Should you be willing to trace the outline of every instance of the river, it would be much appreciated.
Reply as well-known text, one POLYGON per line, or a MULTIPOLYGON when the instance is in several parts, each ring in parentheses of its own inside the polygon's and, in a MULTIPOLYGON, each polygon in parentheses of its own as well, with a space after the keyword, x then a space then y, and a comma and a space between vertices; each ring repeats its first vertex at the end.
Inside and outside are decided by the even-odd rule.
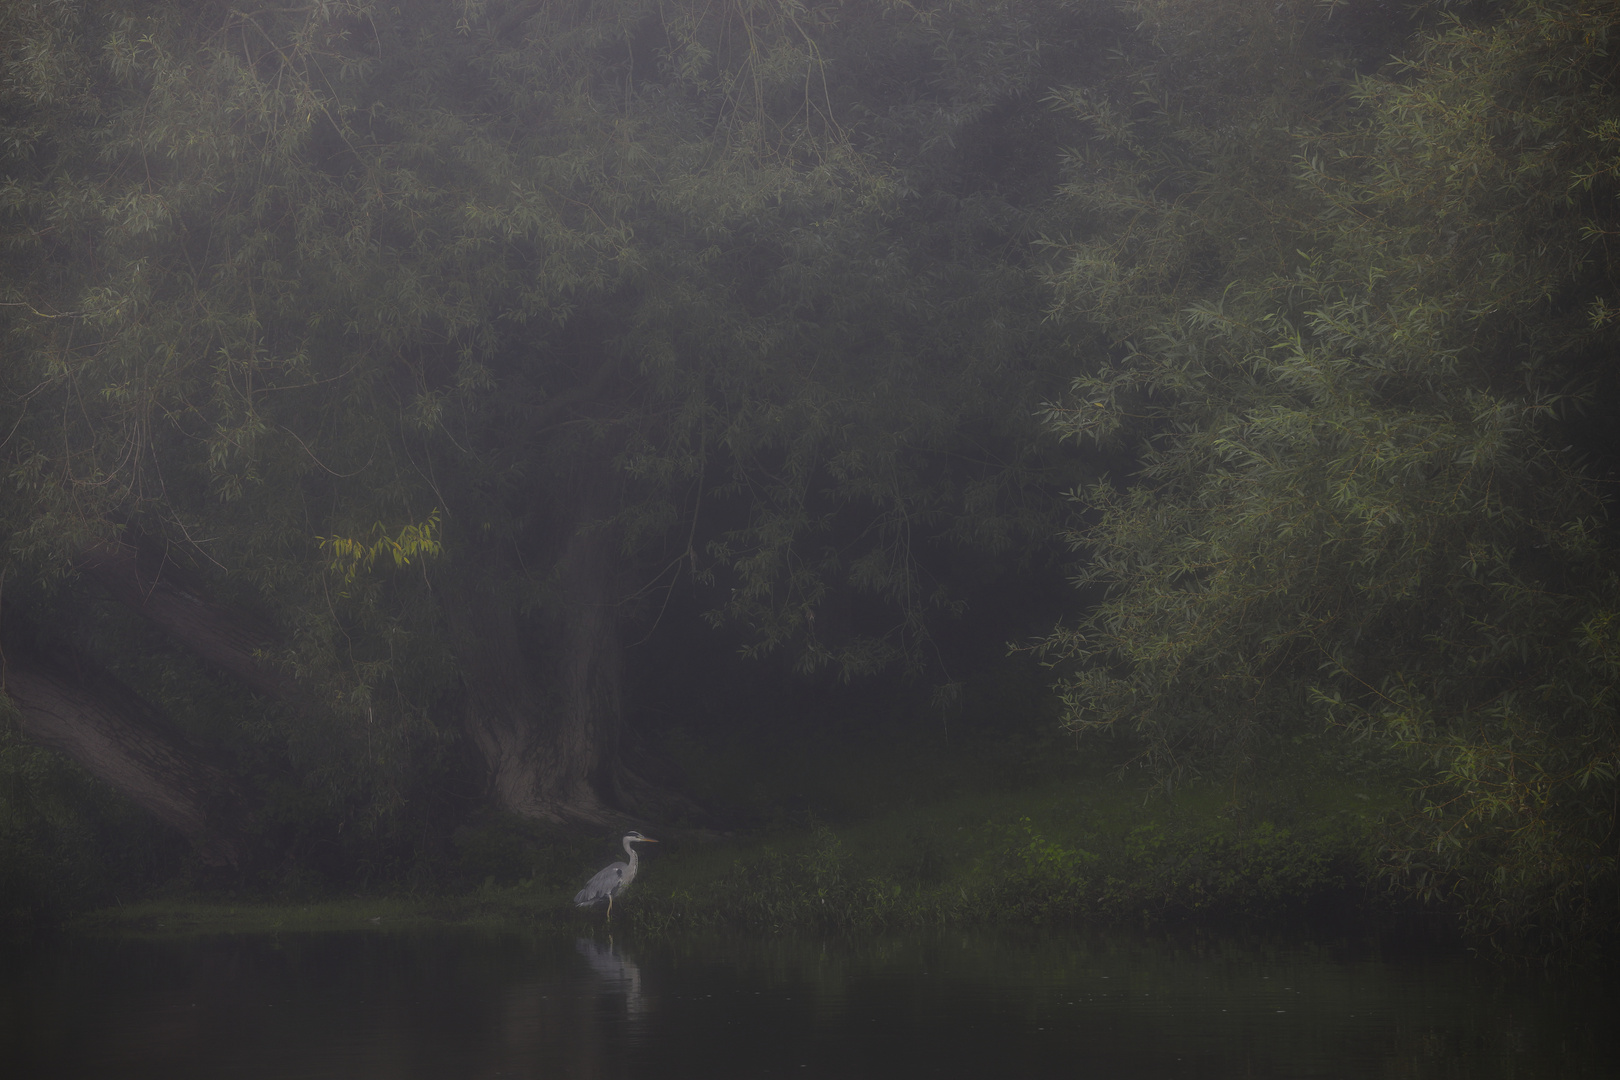
POLYGON ((1107 933, 946 933, 830 940, 720 936, 661 938, 452 929, 400 931, 379 928, 343 933, 146 940, 69 938, 9 947, 0 956, 0 1061, 11 1080, 244 1078, 466 1080, 489 1078, 964 1078, 991 1077, 1142 1078, 1574 1078, 1611 1076, 1620 1046, 1612 986, 1595 976, 1502 970, 1458 952, 1400 949, 1363 941, 1322 944, 1244 936, 1107 933))

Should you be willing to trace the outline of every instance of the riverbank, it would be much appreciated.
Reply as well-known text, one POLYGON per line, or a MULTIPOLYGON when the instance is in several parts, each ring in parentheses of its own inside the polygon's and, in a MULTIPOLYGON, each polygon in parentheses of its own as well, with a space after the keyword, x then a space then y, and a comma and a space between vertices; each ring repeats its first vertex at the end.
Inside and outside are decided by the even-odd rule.
POLYGON ((1230 787, 1191 784, 1170 797, 1145 797, 1141 787, 1110 776, 1085 783, 962 797, 844 827, 819 823, 745 844, 700 850, 649 872, 624 916, 648 927, 736 926, 862 930, 995 923, 1059 924, 1267 919, 1319 909, 1382 905, 1374 868, 1380 824, 1399 804, 1400 793, 1351 781, 1328 781, 1261 803, 1235 800, 1230 787))
MULTIPOLYGON (((828 799, 823 806, 849 814, 842 822, 813 812, 723 838, 694 830, 668 829, 645 854, 640 878, 614 910, 614 924, 649 932, 731 927, 759 930, 866 931, 1015 922, 1032 925, 1250 921, 1381 909, 1387 904, 1373 873, 1379 828, 1403 806, 1401 791, 1351 778, 1315 777, 1241 788, 1202 782, 1157 795, 1113 771, 1056 770, 1018 784, 971 784, 930 797, 907 780, 890 788, 909 792, 897 807, 850 807, 828 799)), ((118 906, 81 914, 68 924, 81 932, 149 935, 284 932, 494 921, 567 924, 604 918, 572 907, 572 894, 597 866, 612 859, 617 847, 605 836, 600 843, 570 843, 533 852, 527 877, 451 892, 349 897, 312 903, 271 903, 191 897, 118 906)))

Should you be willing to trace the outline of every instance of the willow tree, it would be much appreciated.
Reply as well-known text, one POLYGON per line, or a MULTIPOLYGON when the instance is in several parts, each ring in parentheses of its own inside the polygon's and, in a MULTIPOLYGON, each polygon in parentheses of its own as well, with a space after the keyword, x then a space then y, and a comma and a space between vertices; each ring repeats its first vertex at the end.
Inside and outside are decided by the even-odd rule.
POLYGON ((920 547, 956 541, 1003 549, 1045 528, 1028 417, 1055 355, 1017 239, 1029 227, 1016 193, 967 183, 955 148, 1010 102, 1032 115, 1045 71, 1038 20, 1078 15, 1019 3, 851 8, 790 3, 305 3, 19 3, 5 6, 4 276, 7 684, 24 730, 64 748, 226 860, 254 801, 240 746, 272 747, 286 769, 362 818, 388 812, 431 747, 453 736, 476 748, 498 804, 546 820, 600 822, 653 805, 618 753, 625 631, 648 587, 681 569, 721 591, 715 618, 748 621, 759 644, 855 671, 920 655, 931 612, 960 604, 945 583, 926 579, 920 547), (839 586, 866 590, 898 613, 877 629, 817 630, 815 612, 839 586), (153 671, 201 659, 192 682, 220 677, 243 690, 230 707, 201 716, 153 671), (161 645, 128 628, 97 638, 95 614, 120 603, 162 629, 161 645), (96 673, 84 701, 62 698, 74 671, 96 673))
MULTIPOLYGON (((1109 589, 1106 602, 1047 641, 1076 727, 1130 730, 1169 775, 1328 723, 1411 750, 1424 778, 1419 809, 1390 844, 1388 871, 1408 889, 1458 903, 1473 931, 1570 944, 1612 927, 1616 894, 1615 798, 1620 738, 1613 679, 1619 590, 1600 484, 1613 447, 1585 416, 1614 407, 1615 66, 1608 47, 1620 6, 1525 0, 1437 21, 1389 74, 1304 82, 1296 53, 1280 49, 1255 68, 1256 37, 1182 39, 1170 18, 1161 27, 1170 46, 1206 53, 1202 70, 1236 82, 1238 111, 1210 116, 1202 85, 1165 66, 1140 101, 1070 97, 1097 130, 1101 183, 1077 177, 1068 192, 1102 227, 1063 246, 1053 278, 1062 305, 1099 311, 1118 343, 1112 360, 1079 380, 1049 418, 1063 437, 1129 445, 1142 463, 1129 484, 1086 492, 1096 517, 1072 539, 1092 556, 1085 580, 1109 589)), ((1299 7, 1299 34, 1324 34, 1328 11, 1299 7)), ((1231 4, 1217 17, 1239 34, 1250 5, 1231 4)))

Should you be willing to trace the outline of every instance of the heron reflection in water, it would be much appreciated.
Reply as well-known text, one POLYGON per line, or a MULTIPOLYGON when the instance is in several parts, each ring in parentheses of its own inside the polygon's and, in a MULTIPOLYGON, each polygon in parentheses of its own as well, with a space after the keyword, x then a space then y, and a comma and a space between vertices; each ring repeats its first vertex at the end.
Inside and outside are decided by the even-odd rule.
POLYGON ((615 951, 611 938, 605 943, 580 937, 576 942, 576 950, 589 964, 595 976, 595 990, 601 995, 623 994, 627 1018, 634 1023, 647 1011, 641 992, 641 974, 638 966, 615 951))
POLYGON ((632 830, 622 838, 622 844, 628 856, 628 862, 616 862, 598 872, 575 896, 574 902, 577 906, 588 907, 606 900, 608 905, 606 921, 610 922, 613 899, 628 888, 637 874, 639 857, 632 844, 656 841, 632 830))

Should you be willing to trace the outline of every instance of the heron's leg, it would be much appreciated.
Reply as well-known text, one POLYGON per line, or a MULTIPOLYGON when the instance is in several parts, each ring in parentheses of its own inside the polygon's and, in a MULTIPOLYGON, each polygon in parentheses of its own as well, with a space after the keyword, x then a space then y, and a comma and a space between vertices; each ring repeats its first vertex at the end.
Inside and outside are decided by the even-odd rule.
POLYGON ((610 923, 611 919, 611 911, 614 897, 610 892, 609 897, 609 902, 605 922, 610 923))

